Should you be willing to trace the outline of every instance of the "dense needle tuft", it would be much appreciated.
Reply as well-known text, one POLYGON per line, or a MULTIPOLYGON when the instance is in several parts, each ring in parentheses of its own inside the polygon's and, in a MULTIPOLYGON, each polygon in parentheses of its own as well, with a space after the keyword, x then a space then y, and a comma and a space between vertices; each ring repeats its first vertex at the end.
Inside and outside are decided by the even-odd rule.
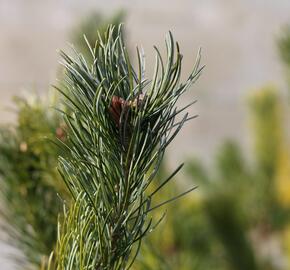
MULTIPOLYGON (((193 102, 182 108, 177 109, 176 104, 178 99, 201 74, 199 53, 192 72, 184 83, 179 83, 182 57, 178 45, 174 43, 171 33, 166 38, 167 58, 165 63, 156 47, 156 60, 155 71, 151 80, 145 78, 145 59, 137 48, 138 69, 134 71, 122 38, 121 27, 116 38, 113 34, 113 27, 109 27, 104 40, 99 38, 94 47, 89 46, 92 58, 88 61, 78 52, 75 59, 62 52, 63 64, 66 69, 64 89, 58 89, 63 95, 67 111, 64 115, 67 128, 67 141, 59 141, 68 151, 67 156, 60 158, 59 169, 68 188, 76 200, 69 210, 64 210, 64 220, 60 222, 58 243, 55 255, 55 263, 58 269, 87 269, 102 270, 129 269, 136 257, 143 237, 156 226, 149 215, 151 211, 175 199, 170 199, 157 205, 152 205, 152 199, 172 178, 183 167, 180 166, 158 187, 152 192, 148 193, 148 187, 155 177, 166 149, 181 129, 185 122, 193 118, 186 113, 181 117, 177 117, 187 109, 193 102)), ((186 194, 189 190, 177 197, 186 194)))

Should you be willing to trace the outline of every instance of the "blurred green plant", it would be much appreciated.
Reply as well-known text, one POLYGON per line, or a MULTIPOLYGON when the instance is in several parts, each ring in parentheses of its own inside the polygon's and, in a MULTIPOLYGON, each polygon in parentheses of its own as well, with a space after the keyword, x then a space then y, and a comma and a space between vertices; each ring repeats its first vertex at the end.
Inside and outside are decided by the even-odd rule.
MULTIPOLYGON (((280 264, 288 255, 283 246, 287 245, 285 238, 289 239, 290 229, 289 223, 290 197, 290 161, 283 118, 283 104, 276 89, 268 86, 257 91, 251 95, 248 101, 249 107, 249 119, 253 141, 253 154, 243 154, 238 144, 230 140, 224 142, 218 150, 211 167, 206 167, 198 160, 190 160, 187 169, 188 175, 199 187, 198 192, 194 196, 175 202, 168 210, 168 223, 160 225, 157 232, 151 236, 142 250, 135 270, 164 269, 193 269, 198 270, 221 269, 225 270, 229 269, 283 269, 280 264), (272 248, 276 254, 271 253, 272 248), (278 246, 272 247, 273 243, 278 246)), ((180 188, 172 182, 170 186, 172 192, 180 188)), ((166 193, 159 196, 169 196, 166 193)))
MULTIPOLYGON (((249 188, 253 179, 248 168, 239 148, 235 143, 230 141, 223 144, 216 157, 215 168, 211 174, 207 174, 205 183, 203 178, 197 178, 201 171, 205 171, 200 164, 191 163, 189 167, 190 175, 197 176, 193 179, 200 181, 200 190, 203 194, 203 210, 207 218, 207 221, 212 229, 217 239, 222 246, 223 256, 223 260, 220 260, 219 264, 224 265, 222 269, 258 269, 256 260, 246 230, 249 226, 249 220, 251 220, 253 209, 249 207, 254 197, 253 191, 249 188), (228 261, 228 265, 224 263, 228 261)), ((216 256, 216 261, 219 261, 216 256)))
POLYGON ((284 62, 289 69, 290 67, 290 26, 286 26, 278 39, 278 47, 282 62, 284 62))
POLYGON ((277 41, 279 54, 281 59, 284 64, 286 73, 286 79, 288 83, 288 87, 290 87, 290 25, 288 25, 284 27, 282 32, 277 41))
POLYGON ((18 116, 17 123, 11 128, 1 128, 0 133, 0 172, 1 180, 0 184, 1 196, 1 213, 5 220, 4 227, 11 237, 9 243, 14 245, 21 249, 27 257, 30 263, 34 265, 40 265, 45 255, 49 254, 51 248, 54 244, 56 240, 56 226, 58 214, 61 209, 62 203, 56 192, 59 192, 64 195, 62 183, 56 169, 57 163, 57 158, 60 152, 55 146, 44 141, 46 136, 53 141, 55 136, 62 140, 65 140, 65 130, 58 116, 53 111, 48 108, 46 101, 43 101, 38 98, 27 98, 29 99, 16 98, 15 100, 18 110, 17 114, 18 116))
POLYGON ((249 101, 250 107, 250 117, 254 151, 255 165, 256 165, 255 180, 258 184, 259 192, 257 190, 257 195, 261 202, 260 219, 269 224, 269 225, 273 230, 282 228, 288 220, 288 210, 283 208, 279 200, 280 195, 277 191, 277 184, 276 180, 281 154, 287 146, 286 130, 284 125, 283 112, 285 111, 283 102, 279 95, 278 90, 269 86, 262 89, 251 96, 249 101))
MULTIPOLYGON (((249 225, 244 221, 244 217, 248 212, 242 196, 237 196, 237 192, 245 197, 250 195, 245 193, 249 191, 247 187, 250 181, 248 172, 245 167, 245 163, 238 147, 232 142, 226 142, 219 151, 216 160, 215 170, 210 174, 208 169, 205 169, 198 160, 192 160, 187 167, 188 174, 199 186, 198 192, 195 196, 186 198, 176 202, 168 210, 168 220, 167 224, 163 224, 158 228, 159 232, 151 236, 147 245, 149 250, 142 250, 140 258, 140 262, 136 270, 155 269, 193 269, 197 270, 216 269, 257 269, 256 263, 248 237, 243 230, 249 225), (155 253, 150 254, 151 249, 155 250, 155 253), (243 184, 239 185, 242 180, 243 184), (247 183, 243 181, 247 179, 247 183)), ((171 183, 171 192, 176 192, 177 186, 171 183)))
POLYGON ((282 108, 277 89, 267 86, 254 94, 249 98, 251 127, 254 141, 254 151, 255 159, 260 170, 270 178, 274 176, 278 158, 281 147, 283 134, 282 113, 282 108))

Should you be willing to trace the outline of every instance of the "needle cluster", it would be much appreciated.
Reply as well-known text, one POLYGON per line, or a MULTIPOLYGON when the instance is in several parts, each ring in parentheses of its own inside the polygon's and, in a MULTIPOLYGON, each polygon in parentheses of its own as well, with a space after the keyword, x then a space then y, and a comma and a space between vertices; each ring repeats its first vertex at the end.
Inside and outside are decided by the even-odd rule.
POLYGON ((189 77, 184 83, 180 83, 182 55, 180 53, 178 44, 174 42, 171 32, 166 38, 167 58, 165 63, 156 47, 156 64, 152 80, 145 79, 145 58, 137 48, 138 69, 134 70, 122 39, 122 32, 120 26, 117 36, 113 35, 114 27, 109 27, 104 39, 100 36, 94 46, 88 45, 92 58, 88 61, 80 54, 75 51, 75 59, 62 52, 63 64, 66 70, 64 88, 58 90, 63 94, 67 112, 63 112, 67 128, 67 143, 60 142, 69 154, 59 159, 59 169, 66 184, 74 199, 74 203, 64 213, 64 217, 59 224, 59 232, 55 258, 55 269, 89 269, 106 270, 129 269, 137 256, 143 237, 157 225, 150 216, 151 211, 187 193, 192 189, 157 205, 152 205, 152 199, 173 177, 181 169, 181 165, 153 191, 149 192, 148 188, 156 176, 166 149, 187 121, 194 118, 184 111, 195 102, 178 109, 176 103, 180 97, 200 75, 200 53, 189 77))

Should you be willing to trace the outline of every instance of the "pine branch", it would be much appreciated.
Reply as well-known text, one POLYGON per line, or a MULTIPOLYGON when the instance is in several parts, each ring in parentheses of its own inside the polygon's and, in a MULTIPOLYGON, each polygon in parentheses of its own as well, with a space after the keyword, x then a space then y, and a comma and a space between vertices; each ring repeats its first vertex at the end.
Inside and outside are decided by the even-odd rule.
MULTIPOLYGON (((137 48, 138 66, 137 73, 133 68, 123 42, 121 26, 116 37, 114 27, 109 27, 104 39, 100 36, 95 46, 90 48, 93 59, 86 60, 82 55, 76 52, 76 59, 62 52, 63 64, 66 70, 66 75, 63 93, 65 103, 71 113, 63 115, 68 128, 68 142, 65 147, 69 150, 69 156, 59 158, 59 170, 75 201, 69 209, 64 211, 64 219, 60 221, 58 241, 55 256, 55 265, 50 269, 89 269, 106 270, 129 269, 136 257, 143 237, 155 227, 149 215, 150 211, 164 204, 155 206, 151 204, 152 198, 158 191, 148 194, 147 189, 155 177, 166 149, 190 117, 187 112, 180 120, 176 119, 184 110, 175 108, 177 100, 201 74, 200 61, 200 52, 192 72, 185 83, 179 83, 182 58, 178 44, 174 44, 172 33, 168 34, 166 41, 167 59, 164 64, 160 53, 156 47, 156 66, 152 81, 145 78, 145 60, 137 48)), ((172 179, 171 175, 158 190, 172 179)))

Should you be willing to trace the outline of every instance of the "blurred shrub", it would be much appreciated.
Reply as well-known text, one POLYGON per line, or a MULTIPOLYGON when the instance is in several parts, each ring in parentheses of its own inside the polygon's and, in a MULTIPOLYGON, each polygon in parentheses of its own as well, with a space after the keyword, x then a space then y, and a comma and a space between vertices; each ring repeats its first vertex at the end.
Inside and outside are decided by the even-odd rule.
MULTIPOLYGON (((197 270, 216 269, 230 270, 259 269, 288 269, 285 261, 288 255, 287 251, 290 228, 289 224, 290 196, 290 160, 282 117, 283 111, 283 106, 277 90, 273 87, 264 87, 250 96, 249 101, 249 109, 251 133, 253 140, 253 153, 244 155, 238 144, 230 140, 224 142, 218 151, 210 167, 206 167, 198 160, 192 159, 189 163, 187 171, 189 176, 199 187, 197 192, 176 202, 169 208, 166 224, 159 227, 160 233, 153 235, 148 240, 147 249, 142 250, 139 269, 193 269, 197 270), (153 250, 153 254, 149 252, 153 250)), ((172 193, 176 192, 179 187, 172 184, 172 193)), ((164 197, 169 197, 168 193, 164 197)))
POLYGON ((277 165, 277 161, 282 142, 282 118, 281 103, 278 96, 277 90, 273 87, 266 87, 252 95, 249 100, 250 108, 251 125, 254 142, 254 154, 260 170, 270 177, 274 176, 277 165))
POLYGON ((199 182, 200 190, 202 194, 202 210, 206 217, 205 221, 213 232, 214 238, 208 240, 210 246, 212 241, 218 242, 220 246, 220 253, 212 252, 206 255, 212 258, 221 269, 258 269, 256 259, 247 233, 246 232, 250 225, 249 220, 253 213, 253 209, 249 207, 253 201, 254 195, 250 186, 252 178, 252 173, 243 157, 239 148, 234 142, 228 141, 223 144, 216 157, 214 169, 210 170, 211 173, 207 173, 206 182, 204 177, 200 178, 198 172, 204 170, 200 164, 192 161, 189 167, 189 174, 195 176, 194 180, 199 182))
POLYGON ((280 56, 281 59, 285 66, 286 79, 288 83, 288 87, 290 87, 290 24, 283 29, 283 30, 281 35, 279 36, 278 41, 278 49, 280 56))
POLYGON ((286 26, 283 31, 281 35, 278 40, 278 47, 281 58, 284 63, 290 68, 290 26, 286 26))
POLYGON ((5 228, 10 234, 10 244, 15 245, 23 251, 31 264, 39 265, 45 255, 49 254, 51 247, 55 244, 57 229, 56 227, 58 214, 61 209, 62 203, 56 192, 59 192, 64 195, 64 189, 60 180, 56 168, 59 149, 54 145, 45 141, 45 137, 52 139, 56 136, 61 140, 65 140, 65 130, 56 114, 52 111, 48 109, 46 103, 37 98, 27 99, 16 98, 16 103, 18 110, 18 119, 14 128, 2 128, 0 132, 0 172, 1 180, 0 184, 1 192, 1 212, 5 219, 5 228))

